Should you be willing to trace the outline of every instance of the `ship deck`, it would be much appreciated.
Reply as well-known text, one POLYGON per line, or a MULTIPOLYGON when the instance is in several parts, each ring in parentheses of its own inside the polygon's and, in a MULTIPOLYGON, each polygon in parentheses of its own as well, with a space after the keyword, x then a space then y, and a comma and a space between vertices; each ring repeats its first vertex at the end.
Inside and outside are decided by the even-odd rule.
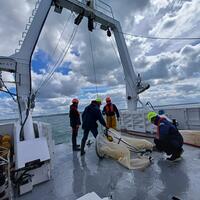
POLYGON ((53 173, 52 180, 34 187, 33 191, 15 199, 20 200, 75 200, 85 194, 93 191, 97 193, 101 198, 111 196, 115 200, 170 200, 174 196, 182 200, 199 200, 199 195, 200 175, 199 171, 200 161, 200 149, 186 145, 184 145, 184 152, 182 160, 178 162, 174 162, 166 161, 164 154, 156 152, 152 154, 154 161, 149 167, 144 170, 128 170, 113 160, 107 159, 99 160, 95 153, 94 142, 89 149, 87 147, 85 156, 81 157, 79 152, 73 153, 69 144, 64 144, 56 145, 55 150, 55 165, 53 173))

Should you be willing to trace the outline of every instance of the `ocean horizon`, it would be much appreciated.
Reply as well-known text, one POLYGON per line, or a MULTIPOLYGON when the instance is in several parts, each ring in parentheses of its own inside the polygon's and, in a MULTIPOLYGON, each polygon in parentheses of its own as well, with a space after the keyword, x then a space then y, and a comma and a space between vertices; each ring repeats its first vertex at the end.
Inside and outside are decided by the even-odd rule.
MULTIPOLYGON (((63 113, 59 114, 53 114, 37 116, 33 116, 33 121, 45 122, 46 123, 50 124, 52 129, 52 136, 55 142, 55 144, 68 143, 71 145, 71 137, 72 131, 70 125, 69 113, 63 113)), ((15 118, 11 119, 0 119, 0 124, 9 123, 10 123, 14 122, 18 120, 18 118, 15 118)), ((83 135, 83 131, 80 125, 78 136, 77 139, 78 144, 80 144, 83 135)), ((92 138, 93 137, 91 133, 88 138, 92 138)), ((101 125, 99 125, 99 130, 101 129, 101 125)))

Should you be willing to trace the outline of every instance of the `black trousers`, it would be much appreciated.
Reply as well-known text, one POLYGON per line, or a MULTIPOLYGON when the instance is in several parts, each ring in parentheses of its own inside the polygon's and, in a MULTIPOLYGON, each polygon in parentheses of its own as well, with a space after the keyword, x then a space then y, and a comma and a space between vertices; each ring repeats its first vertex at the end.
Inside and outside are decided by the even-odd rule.
POLYGON ((174 143, 167 140, 165 141, 157 139, 154 139, 154 143, 156 144, 156 148, 160 151, 164 151, 167 155, 170 155, 175 154, 181 151, 182 149, 182 145, 175 145, 174 143))
POLYGON ((78 129, 77 127, 72 127, 72 145, 73 149, 76 149, 77 145, 77 141, 78 129))
POLYGON ((89 129, 84 129, 83 137, 81 143, 81 152, 84 152, 85 144, 88 138, 88 137, 90 130, 95 138, 96 138, 98 134, 98 132, 97 128, 91 128, 89 129))

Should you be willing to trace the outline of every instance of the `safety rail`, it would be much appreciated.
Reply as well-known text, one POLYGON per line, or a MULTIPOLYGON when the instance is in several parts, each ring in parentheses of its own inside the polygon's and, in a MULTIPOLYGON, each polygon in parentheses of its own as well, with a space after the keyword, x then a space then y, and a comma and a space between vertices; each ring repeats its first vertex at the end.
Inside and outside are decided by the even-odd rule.
POLYGON ((98 7, 100 12, 101 10, 105 11, 110 14, 111 14, 111 16, 114 20, 114 15, 112 9, 112 7, 103 1, 101 0, 97 0, 95 5, 96 5, 98 11, 98 7), (107 8, 102 7, 104 6, 107 8))
MULTIPOLYGON (((104 13, 105 12, 110 15, 110 17, 114 18, 114 13, 113 15, 112 7, 103 1, 101 0, 97 0, 93 3, 95 3, 95 9, 99 11, 104 13)), ((87 0, 78 0, 80 3, 85 4, 89 1, 87 0)))
MULTIPOLYGON (((172 120, 176 120, 178 124, 178 128, 184 130, 200 130, 200 104, 193 105, 191 104, 189 105, 177 105, 154 107, 154 111, 158 113, 160 109, 161 110, 163 111, 165 116, 172 120)), ((147 114, 150 110, 137 109, 139 110, 132 113, 131 113, 126 110, 127 111, 120 112, 121 119, 121 123, 120 127, 127 130, 148 133, 152 133, 156 131, 156 130, 155 126, 150 123, 147 119, 146 116, 147 114)))
POLYGON ((140 132, 144 132, 146 131, 145 120, 144 113, 142 112, 138 112, 130 113, 127 111, 123 112, 120 112, 121 121, 120 121, 121 123, 120 128, 126 130, 130 130, 140 132))

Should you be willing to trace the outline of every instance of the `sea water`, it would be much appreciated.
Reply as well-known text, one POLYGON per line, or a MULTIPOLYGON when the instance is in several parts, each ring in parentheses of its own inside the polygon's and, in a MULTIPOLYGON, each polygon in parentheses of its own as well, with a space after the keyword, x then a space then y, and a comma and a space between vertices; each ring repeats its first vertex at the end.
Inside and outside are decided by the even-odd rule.
MULTIPOLYGON (((55 142, 55 144, 68 143, 72 144, 71 143, 72 130, 70 126, 70 123, 69 114, 59 114, 55 115, 41 116, 33 117, 33 121, 39 121, 43 122, 48 123, 51 125, 52 131, 52 136, 55 142)), ((80 144, 83 135, 83 131, 81 127, 81 125, 78 132, 77 143, 80 144)), ((0 120, 0 123, 6 123, 11 122, 16 120, 11 119, 9 120, 0 120)), ((99 126, 99 131, 102 131, 103 129, 103 128, 100 124, 99 126)), ((88 139, 92 139, 92 134, 90 134, 88 139)))
MULTIPOLYGON (((37 117, 33 117, 34 122, 35 121, 39 121, 43 122, 48 123, 51 125, 52 131, 52 135, 55 142, 55 144, 66 143, 67 143, 71 141, 71 129, 70 125, 69 116, 68 114, 59 114, 57 115, 41 116, 37 117)), ((81 129, 78 131, 81 132, 81 129)), ((78 138, 80 135, 79 133, 78 138)))

